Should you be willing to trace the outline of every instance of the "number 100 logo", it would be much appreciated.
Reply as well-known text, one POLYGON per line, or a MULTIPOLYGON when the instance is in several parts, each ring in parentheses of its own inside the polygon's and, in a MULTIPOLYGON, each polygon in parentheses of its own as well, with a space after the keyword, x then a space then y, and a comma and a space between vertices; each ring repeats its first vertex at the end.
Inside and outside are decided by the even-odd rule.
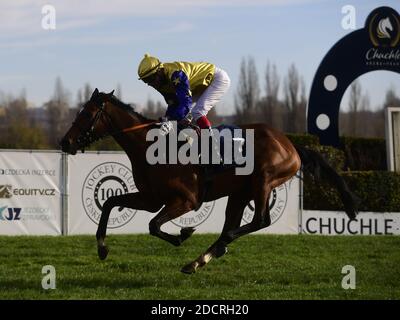
MULTIPOLYGON (((82 187, 82 203, 87 215, 93 222, 97 224, 99 223, 104 203, 111 197, 118 196, 137 191, 134 183, 131 170, 122 164, 114 162, 105 162, 93 168, 87 176, 82 187)), ((120 207, 116 207, 111 212, 108 223, 108 228, 119 228, 126 224, 133 218, 136 213, 136 210, 120 207)))

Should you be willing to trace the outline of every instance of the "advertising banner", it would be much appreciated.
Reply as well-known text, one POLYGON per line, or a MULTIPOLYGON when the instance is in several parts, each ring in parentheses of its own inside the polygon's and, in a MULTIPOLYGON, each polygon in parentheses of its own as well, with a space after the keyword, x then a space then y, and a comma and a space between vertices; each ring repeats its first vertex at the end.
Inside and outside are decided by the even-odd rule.
MULTIPOLYGON (((271 193, 269 201, 269 205, 271 220, 271 225, 254 233, 277 234, 297 234, 299 231, 299 221, 298 221, 300 206, 299 201, 300 181, 296 176, 284 184, 274 189, 271 193)), ((221 233, 225 219, 225 211, 228 198, 226 197, 212 202, 203 204, 198 211, 192 211, 174 220, 166 225, 171 229, 171 223, 180 228, 175 228, 173 232, 177 232, 182 227, 192 227, 196 228, 196 233, 221 233)), ((241 223, 243 225, 251 222, 254 215, 254 201, 251 201, 245 208, 241 223)))
POLYGON ((61 198, 61 153, 55 152, 26 152, 0 151, 0 235, 59 235, 62 231, 61 198))
MULTIPOLYGON (((0 154, 0 235, 50 235, 71 234, 95 234, 100 218, 104 202, 111 196, 137 191, 131 170, 130 162, 124 152, 102 153, 92 152, 70 156, 63 155, 58 152, 20 151, 2 150, 0 154), (63 159, 67 160, 63 168, 63 159)), ((269 202, 272 225, 257 232, 276 234, 297 234, 301 225, 301 232, 309 234, 338 235, 400 235, 400 213, 383 213, 361 212, 357 220, 350 222, 344 212, 300 210, 300 179, 296 176, 286 183, 274 189, 271 194, 269 202)), ((177 234, 183 227, 194 227, 197 233, 221 233, 225 219, 225 211, 228 197, 211 202, 203 203, 199 210, 189 212, 163 225, 162 229, 167 232, 177 234)), ((108 224, 108 233, 148 233, 150 220, 157 214, 128 208, 116 207, 111 212, 108 224)), ((250 223, 254 214, 254 204, 252 200, 245 208, 241 224, 250 223)))
POLYGON ((303 233, 311 234, 334 235, 400 235, 400 213, 384 213, 360 212, 357 217, 357 221, 350 221, 346 214, 343 212, 329 211, 322 211, 304 210, 302 214, 302 228, 303 233))
MULTIPOLYGON (((68 196, 68 234, 95 234, 100 218, 103 204, 111 196, 134 192, 136 189, 133 179, 129 160, 124 153, 92 153, 88 152, 83 154, 78 154, 74 156, 68 156, 68 180, 67 184, 68 196)), ((133 210, 128 208, 114 208, 110 215, 108 226, 108 233, 128 233, 132 232, 132 228, 135 224, 134 219, 138 214, 137 210, 133 210)))
MULTIPOLYGON (((296 176, 292 178, 284 184, 272 190, 269 201, 270 214, 271 218, 271 225, 268 227, 255 233, 278 234, 298 234, 299 232, 300 197, 300 180, 298 176, 299 172, 296 176)), ((242 222, 250 222, 254 212, 254 203, 253 201, 245 208, 244 212, 242 222)))
MULTIPOLYGON (((95 234, 100 218, 103 204, 110 196, 128 193, 137 191, 132 175, 130 163, 125 153, 86 153, 68 157, 68 234, 95 234)), ((299 193, 299 178, 294 178, 285 184, 277 188, 271 193, 270 208, 272 220, 272 225, 265 229, 258 231, 266 233, 298 233, 299 193)), ((227 198, 205 203, 196 211, 192 211, 167 223, 162 228, 164 232, 177 233, 184 227, 194 227, 197 233, 220 233, 224 223, 227 198)), ((149 233, 148 223, 157 214, 133 209, 116 207, 111 212, 108 225, 108 233, 149 233)), ((254 213, 254 203, 252 202, 245 208, 242 224, 250 222, 254 213)))

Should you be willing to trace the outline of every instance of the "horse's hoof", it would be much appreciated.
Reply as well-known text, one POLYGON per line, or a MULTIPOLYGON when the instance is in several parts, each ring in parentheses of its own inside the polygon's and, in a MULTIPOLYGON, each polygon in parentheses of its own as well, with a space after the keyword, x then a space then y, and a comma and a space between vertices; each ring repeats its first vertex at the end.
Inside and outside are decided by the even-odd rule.
POLYGON ((198 266, 198 263, 197 262, 194 262, 190 263, 184 266, 181 270, 181 272, 185 273, 186 274, 191 274, 195 273, 198 266))
POLYGON ((109 252, 109 250, 107 246, 98 246, 98 255, 100 260, 105 260, 109 252))
POLYGON ((183 241, 179 236, 176 236, 176 238, 173 238, 171 241, 172 244, 177 247, 181 245, 183 241))
POLYGON ((186 240, 188 238, 192 235, 195 230, 195 228, 189 227, 184 227, 186 228, 182 228, 180 232, 181 238, 182 241, 186 240))
POLYGON ((214 254, 216 258, 219 258, 224 255, 228 252, 228 248, 224 245, 220 245, 216 247, 215 250, 214 254))

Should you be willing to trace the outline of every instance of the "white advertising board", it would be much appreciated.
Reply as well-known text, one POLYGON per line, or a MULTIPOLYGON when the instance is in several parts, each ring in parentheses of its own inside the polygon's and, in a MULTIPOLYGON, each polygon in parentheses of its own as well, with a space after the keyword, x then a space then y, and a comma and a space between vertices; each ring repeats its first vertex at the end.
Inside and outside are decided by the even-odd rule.
MULTIPOLYGON (((122 153, 85 153, 72 156, 68 156, 68 180, 67 184, 68 196, 68 234, 95 234, 101 215, 102 206, 109 197, 115 195, 135 192, 136 188, 133 180, 129 161, 126 155, 122 153)), ((110 215, 108 226, 108 233, 132 233, 135 219, 138 214, 137 210, 133 210, 128 208, 114 208, 110 215)))
POLYGON ((61 153, 53 152, 22 152, 0 151, 0 235, 59 235, 62 231, 61 196, 61 153))
MULTIPOLYGON (((299 200, 299 187, 300 179, 294 178, 273 190, 271 194, 269 203, 271 219, 272 224, 268 227, 260 230, 254 233, 277 234, 297 234, 299 230, 298 220, 300 207, 299 200)), ((168 223, 165 224, 165 231, 169 232, 178 233, 181 227, 194 227, 197 233, 221 233, 225 220, 225 211, 228 198, 226 197, 209 203, 205 203, 200 207, 198 211, 192 211, 181 216, 168 223)), ((254 214, 254 201, 251 201, 245 208, 242 220, 241 225, 251 222, 254 214)))
MULTIPOLYGON (((95 234, 101 214, 102 205, 110 196, 137 191, 127 156, 123 153, 89 153, 67 156, 57 152, 0 150, 0 235, 50 235, 71 234, 95 234)), ((400 213, 383 213, 361 212, 357 221, 350 222, 344 212, 301 210, 300 179, 295 177, 272 191, 269 203, 272 225, 257 232, 275 234, 295 234, 299 232, 310 234, 339 235, 400 235, 400 213)), ((227 197, 201 205, 199 210, 190 212, 164 225, 162 229, 170 233, 178 233, 182 227, 194 227, 197 233, 220 233, 224 225, 227 197)), ((157 214, 138 210, 117 207, 112 210, 108 225, 108 233, 148 233, 148 223, 157 214)), ((250 202, 245 208, 241 224, 249 223, 252 219, 254 211, 254 203, 250 202)))
POLYGON ((400 235, 400 213, 384 213, 360 212, 357 217, 357 221, 350 221, 346 214, 344 212, 336 211, 324 211, 304 210, 302 214, 302 229, 303 233, 312 234, 335 235, 400 235))
MULTIPOLYGON (((125 153, 85 153, 68 157, 68 234, 95 234, 100 217, 102 206, 109 196, 137 191, 132 175, 130 163, 125 153)), ((267 233, 298 233, 299 195, 299 178, 294 178, 285 184, 275 189, 272 193, 270 203, 272 222, 271 226, 258 232, 267 233)), ((196 227, 196 233, 220 233, 224 223, 227 198, 223 198, 209 203, 203 203, 199 210, 190 212, 164 225, 162 229, 167 232, 176 233, 183 227, 196 227)), ((148 225, 150 221, 156 214, 143 211, 116 207, 111 211, 107 233, 148 233, 148 225)), ((250 222, 253 215, 252 202, 245 209, 242 224, 250 222)))

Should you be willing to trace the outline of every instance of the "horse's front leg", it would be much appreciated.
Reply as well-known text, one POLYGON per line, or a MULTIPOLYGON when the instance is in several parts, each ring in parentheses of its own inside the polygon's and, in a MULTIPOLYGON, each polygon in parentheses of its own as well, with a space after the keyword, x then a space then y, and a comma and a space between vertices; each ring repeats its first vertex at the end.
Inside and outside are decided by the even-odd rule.
POLYGON ((207 250, 195 260, 185 266, 180 270, 184 273, 190 274, 196 272, 197 269, 206 265, 211 259, 215 257, 219 258, 227 252, 227 243, 223 241, 227 233, 239 227, 242 219, 243 212, 247 204, 250 200, 246 194, 242 194, 238 193, 240 194, 235 194, 229 197, 225 213, 225 221, 223 229, 220 237, 207 250))
POLYGON ((191 228, 185 228, 181 229, 180 235, 172 235, 162 231, 161 226, 167 222, 180 216, 194 209, 194 204, 188 200, 178 197, 168 202, 162 210, 150 221, 149 226, 149 230, 151 235, 158 237, 178 247, 184 241, 191 236, 195 229, 191 228))
POLYGON ((162 206, 162 204, 159 204, 149 197, 148 197, 142 193, 136 192, 137 193, 132 193, 116 196, 111 197, 104 203, 102 212, 96 235, 98 251, 98 255, 101 260, 103 260, 107 257, 109 250, 105 243, 106 231, 109 218, 111 211, 116 206, 152 212, 157 212, 162 206))

